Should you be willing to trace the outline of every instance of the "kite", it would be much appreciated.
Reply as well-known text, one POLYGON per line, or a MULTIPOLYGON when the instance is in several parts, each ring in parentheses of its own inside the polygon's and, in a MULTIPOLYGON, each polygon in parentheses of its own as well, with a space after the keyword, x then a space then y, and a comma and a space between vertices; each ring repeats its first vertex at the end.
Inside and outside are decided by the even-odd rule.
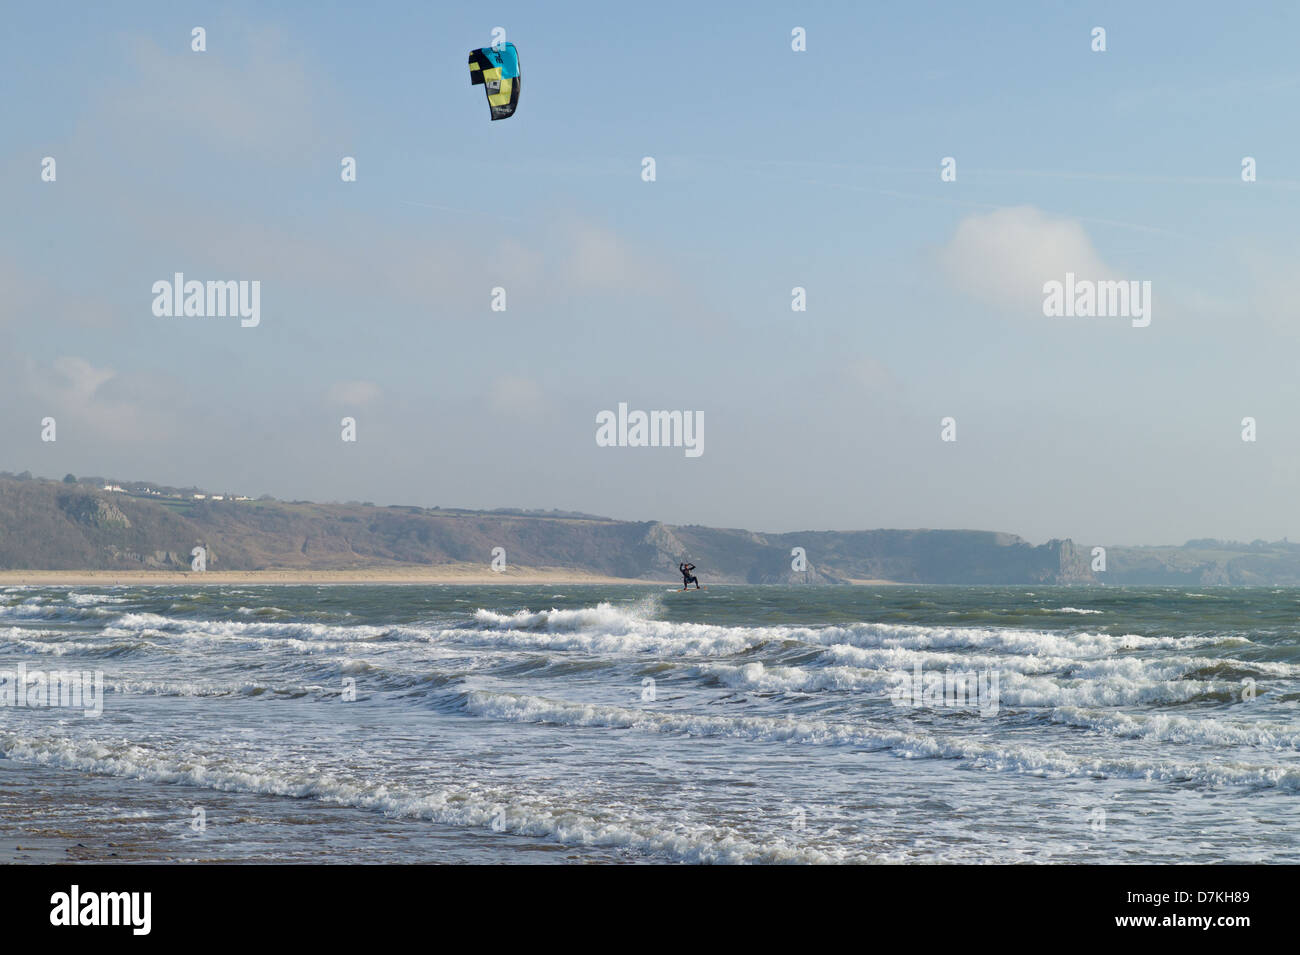
POLYGON ((521 81, 518 54, 514 43, 505 43, 497 46, 478 49, 471 52, 468 59, 471 85, 484 84, 492 121, 508 118, 514 114, 518 103, 521 81))

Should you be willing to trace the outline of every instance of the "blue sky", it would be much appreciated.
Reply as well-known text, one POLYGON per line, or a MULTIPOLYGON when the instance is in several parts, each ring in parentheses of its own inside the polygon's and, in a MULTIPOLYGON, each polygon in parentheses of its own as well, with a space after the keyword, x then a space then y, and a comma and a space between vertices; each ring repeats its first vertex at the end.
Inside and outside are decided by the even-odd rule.
POLYGON ((1017 12, 964 5, 754 4, 741 5, 473 4, 61 4, 15 7, 2 40, 0 196, 9 226, 0 237, 0 467, 57 476, 72 471, 296 498, 471 506, 562 507, 631 518, 776 530, 913 526, 982 528, 1107 544, 1299 536, 1300 420, 1297 398, 1296 212, 1300 183, 1295 46, 1300 14, 1291 4, 1253 5, 1250 16, 1213 4, 1026 4, 1017 12), (1066 270, 1152 282, 1153 321, 1044 318, 1037 288, 1066 270), (154 317, 150 286, 180 270, 190 278, 260 280, 263 323, 154 317), (597 448, 594 415, 617 406, 703 411, 706 453, 691 460, 675 449, 597 448), (517 115, 491 124, 481 88, 469 86, 465 55, 500 25, 519 49, 524 81, 517 115), (357 417, 358 442, 339 441, 341 416, 357 417), (939 442, 941 417, 957 418, 958 441, 939 442), (357 158, 358 182, 340 182, 341 157, 357 158), (1259 441, 1240 441, 1242 417, 1258 419, 1259 441), (808 311, 790 311, 791 287, 807 288, 808 311), (1259 181, 1241 182, 1241 157, 1257 159, 1259 181), (58 441, 41 442, 39 420, 57 418, 58 441), (942 157, 957 158, 957 182, 940 182, 942 157), (207 29, 207 52, 190 51, 191 27, 207 29), (43 156, 56 157, 58 181, 40 181, 43 156), (507 289, 507 311, 488 309, 493 286, 507 289), (1107 29, 1107 52, 1089 49, 1094 26, 1107 29), (791 51, 792 28, 806 29, 808 52, 791 51), (641 181, 643 156, 656 158, 657 181, 641 181))

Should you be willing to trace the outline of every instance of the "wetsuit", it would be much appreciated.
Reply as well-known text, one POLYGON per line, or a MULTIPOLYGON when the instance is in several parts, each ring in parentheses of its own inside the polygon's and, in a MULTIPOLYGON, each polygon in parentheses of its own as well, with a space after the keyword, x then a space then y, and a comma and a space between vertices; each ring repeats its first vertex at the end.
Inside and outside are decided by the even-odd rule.
POLYGON ((696 584, 696 589, 701 589, 697 578, 689 573, 696 568, 693 564, 681 563, 678 568, 683 577, 683 589, 686 589, 692 583, 696 584))

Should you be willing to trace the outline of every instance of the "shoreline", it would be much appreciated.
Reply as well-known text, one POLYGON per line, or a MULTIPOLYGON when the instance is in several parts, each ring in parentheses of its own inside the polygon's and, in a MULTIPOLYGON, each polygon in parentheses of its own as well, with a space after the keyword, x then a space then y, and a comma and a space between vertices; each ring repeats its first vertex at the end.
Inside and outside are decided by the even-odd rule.
MULTIPOLYGON (((481 565, 440 565, 424 567, 312 570, 284 568, 249 571, 217 571, 93 570, 0 570, 0 587, 25 586, 50 587, 174 586, 361 585, 457 585, 472 586, 547 585, 608 585, 676 588, 677 581, 666 577, 662 580, 608 576, 573 569, 555 568, 509 568, 500 572, 484 571, 481 565)), ((850 579, 848 585, 882 587, 907 586, 901 582, 877 579, 850 579)), ((719 580, 711 586, 747 586, 719 580)))
POLYGON ((0 586, 106 586, 179 585, 217 586, 226 585, 420 585, 455 584, 480 586, 522 584, 593 584, 659 586, 670 582, 606 576, 579 571, 544 568, 509 568, 501 572, 483 571, 481 567, 444 566, 403 569, 373 568, 330 570, 273 569, 253 571, 207 571, 201 572, 130 570, 0 570, 0 586))
POLYGON ((420 817, 389 816, 374 810, 312 798, 235 790, 216 790, 189 783, 163 783, 0 757, 0 865, 248 864, 295 865, 375 864, 624 862, 617 850, 565 844, 507 832, 485 846, 470 827, 443 824, 420 817), (202 832, 192 829, 194 807, 204 808, 207 826, 202 832), (266 831, 274 832, 274 840, 268 847, 266 831), (298 836, 307 827, 314 839, 298 836))

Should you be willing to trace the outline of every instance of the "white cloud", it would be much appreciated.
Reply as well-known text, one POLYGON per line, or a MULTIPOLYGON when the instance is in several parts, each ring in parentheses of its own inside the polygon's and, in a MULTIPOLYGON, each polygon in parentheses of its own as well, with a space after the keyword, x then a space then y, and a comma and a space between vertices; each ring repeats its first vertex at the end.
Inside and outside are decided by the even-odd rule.
POLYGON ((1100 259, 1083 227, 1075 220, 1051 217, 1034 207, 1002 209, 965 218, 940 253, 940 263, 956 288, 979 300, 996 305, 1031 309, 1033 314, 1041 314, 1044 282, 1063 280, 1066 272, 1073 272, 1078 279, 1100 280, 1112 277, 1112 272, 1100 259))
POLYGON ((563 243, 564 257, 563 275, 574 291, 616 290, 622 293, 647 293, 659 295, 669 294, 672 278, 661 264, 641 251, 633 249, 613 231, 592 223, 573 221, 562 230, 560 238, 563 243))
POLYGON ((480 246, 466 243, 460 233, 430 236, 406 229, 380 230, 374 227, 383 217, 357 219, 368 234, 384 231, 359 249, 355 236, 361 227, 305 234, 277 223, 250 223, 232 214, 208 216, 202 229, 183 234, 167 224, 177 217, 174 211, 140 209, 136 221, 161 231, 170 228, 186 254, 210 262, 215 270, 274 278, 281 283, 295 283, 427 306, 434 301, 448 314, 460 309, 487 309, 490 289, 498 285, 507 289, 510 304, 527 303, 530 308, 570 307, 575 297, 612 294, 676 300, 694 295, 662 257, 628 243, 614 231, 586 220, 571 218, 557 224, 545 223, 494 240, 488 256, 480 246))
MULTIPOLYGON (((1253 245, 1241 253, 1246 283, 1245 299, 1251 311, 1277 330, 1294 335, 1300 326, 1300 285, 1294 265, 1296 248, 1261 248, 1253 245)), ((1225 318, 1241 312, 1241 304, 1229 302, 1225 318)))
POLYGON ((115 316, 109 304, 98 299, 85 297, 68 288, 20 266, 15 262, 0 258, 0 324, 40 324, 47 327, 70 325, 81 327, 106 327, 114 324, 115 316))
POLYGON ((858 356, 845 359, 841 366, 842 372, 853 387, 872 394, 893 395, 903 390, 902 384, 887 365, 877 359, 867 356, 858 356))
POLYGON ((85 359, 74 356, 60 356, 53 361, 52 366, 62 380, 55 386, 71 401, 83 404, 91 400, 100 387, 117 375, 114 370, 107 368, 97 368, 85 359))
POLYGON ((30 359, 26 360, 27 391, 37 403, 41 414, 51 414, 59 421, 61 435, 68 434, 65 421, 75 425, 73 432, 85 435, 85 440, 150 444, 174 434, 176 399, 170 384, 147 376, 121 376, 112 368, 96 366, 80 356, 59 356, 47 368, 30 359))
POLYGON ((329 400, 336 404, 350 406, 362 406, 370 404, 378 400, 381 396, 381 390, 377 384, 371 381, 363 380, 338 381, 331 386, 328 393, 329 400))
POLYGON ((156 133, 159 117, 166 117, 174 139, 178 129, 212 147, 232 152, 252 152, 261 157, 298 158, 318 137, 318 116, 314 101, 321 95, 319 70, 313 77, 304 62, 295 57, 286 37, 276 28, 247 29, 234 28, 209 33, 209 52, 193 53, 185 41, 168 50, 158 46, 152 39, 137 36, 128 38, 130 62, 135 74, 129 82, 117 85, 107 97, 107 114, 123 128, 156 133))
POLYGON ((501 376, 494 380, 490 389, 490 403, 493 410, 500 414, 518 417, 533 415, 540 411, 544 398, 544 394, 540 386, 530 378, 515 376, 501 376))

